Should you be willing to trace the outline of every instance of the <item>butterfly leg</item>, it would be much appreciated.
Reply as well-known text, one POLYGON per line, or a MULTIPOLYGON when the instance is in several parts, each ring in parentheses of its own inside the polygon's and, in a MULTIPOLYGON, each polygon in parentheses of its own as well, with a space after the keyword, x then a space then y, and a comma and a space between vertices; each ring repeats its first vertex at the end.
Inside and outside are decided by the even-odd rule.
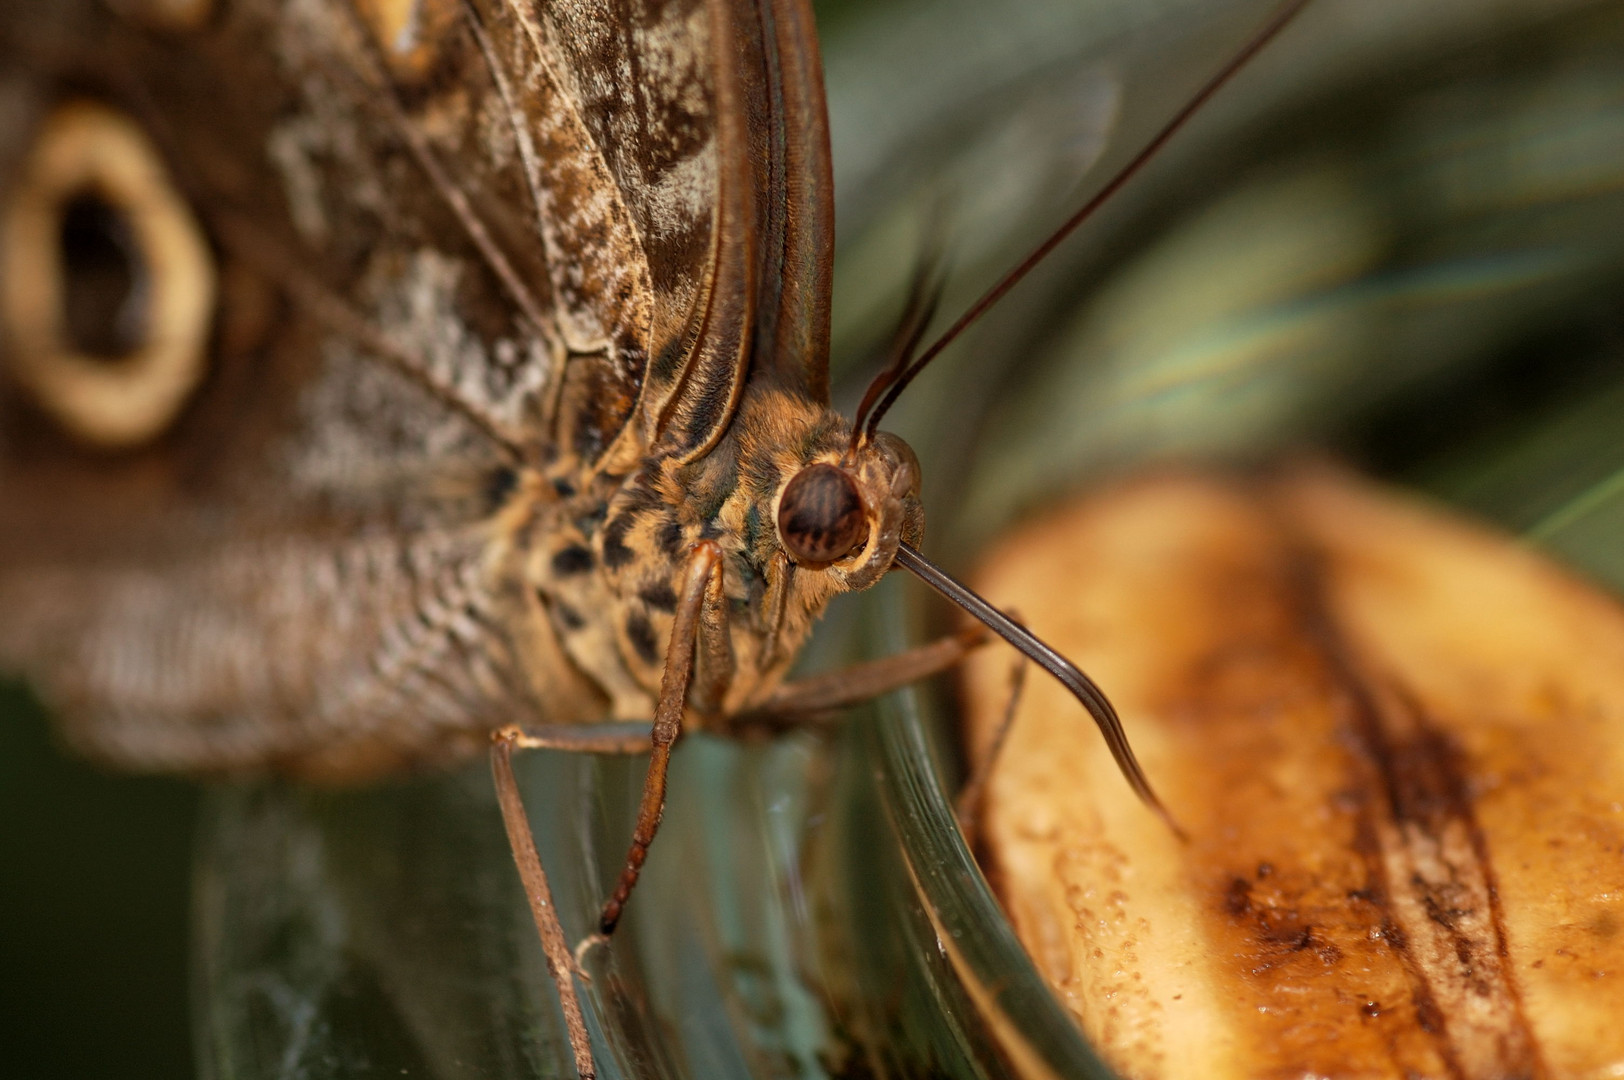
POLYGON ((714 634, 701 631, 721 625, 720 547, 710 540, 696 545, 689 560, 671 634, 653 726, 619 723, 545 728, 528 731, 509 725, 493 735, 493 770, 512 849, 564 1008, 572 1046, 583 1077, 590 1075, 590 1047, 572 978, 585 951, 609 938, 636 883, 663 812, 671 751, 680 734, 699 639, 704 638, 709 669, 731 672, 731 654, 723 656, 714 634), (624 867, 600 915, 598 932, 585 938, 570 956, 510 765, 513 748, 651 755, 634 832, 624 867))
MULTIPOLYGON (((572 956, 555 908, 547 876, 542 866, 510 760, 515 749, 545 749, 598 754, 637 754, 650 752, 652 735, 647 724, 614 722, 582 725, 564 725, 527 731, 511 724, 492 733, 492 766, 497 794, 511 848, 542 944, 548 967, 557 989, 566 1023, 566 1028, 580 1080, 592 1080, 596 1073, 589 1038, 573 977, 580 969, 580 950, 572 956)), ((597 939, 596 934, 583 945, 597 939)))
POLYGON ((1012 729, 1024 687, 1027 664, 1025 656, 1018 653, 1010 670, 1009 693, 1004 713, 992 738, 955 800, 955 814, 967 845, 974 847, 987 783, 1012 729))
POLYGON ((722 562, 721 546, 709 540, 696 544, 688 560, 663 669, 660 692, 653 725, 649 761, 634 832, 623 869, 600 915, 599 932, 578 946, 577 955, 595 943, 606 939, 613 931, 634 888, 663 814, 671 750, 681 733, 681 724, 693 671, 696 648, 702 636, 707 638, 707 659, 717 650, 701 627, 717 617, 707 611, 707 600, 721 596, 716 586, 722 562))
POLYGON ((515 727, 498 731, 493 740, 491 755, 496 790, 510 844, 543 947, 549 971, 557 987, 576 1068, 581 1080, 594 1080, 596 1072, 590 1041, 573 978, 575 967, 558 917, 545 871, 540 860, 512 768, 512 753, 520 734, 515 727))
POLYGON ((784 731, 806 726, 811 717, 858 704, 947 670, 962 661, 971 650, 990 641, 991 634, 978 625, 891 656, 855 664, 823 674, 781 684, 761 704, 731 718, 730 727, 735 730, 784 731))

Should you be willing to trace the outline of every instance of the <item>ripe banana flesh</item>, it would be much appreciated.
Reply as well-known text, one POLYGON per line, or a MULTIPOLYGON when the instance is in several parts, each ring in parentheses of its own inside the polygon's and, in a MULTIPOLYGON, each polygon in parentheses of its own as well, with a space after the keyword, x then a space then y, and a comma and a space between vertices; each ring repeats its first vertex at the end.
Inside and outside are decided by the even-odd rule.
MULTIPOLYGON (((975 584, 1093 675, 1113 699, 1151 782, 1190 838, 1184 844, 1131 796, 1083 712, 1049 679, 1026 679, 1013 730, 992 774, 979 822, 989 875, 1028 951, 1110 1065, 1133 1080, 1260 1077, 1624 1077, 1624 613, 1617 601, 1501 535, 1325 468, 1301 468, 1262 480, 1169 475, 1134 482, 1061 510, 1007 538, 986 560, 975 584)), ((967 676, 971 754, 987 747, 1009 697, 1008 655, 984 649, 967 676)))

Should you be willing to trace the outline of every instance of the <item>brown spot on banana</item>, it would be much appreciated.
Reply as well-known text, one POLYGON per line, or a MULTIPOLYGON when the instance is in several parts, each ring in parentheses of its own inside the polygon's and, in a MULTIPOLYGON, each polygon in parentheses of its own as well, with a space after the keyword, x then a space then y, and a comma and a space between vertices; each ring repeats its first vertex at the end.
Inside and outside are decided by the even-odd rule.
MULTIPOLYGON (((1506 539, 1334 472, 1302 468, 1265 481, 1167 475, 1119 487, 1024 528, 991 553, 976 583, 1093 673, 1116 703, 1143 762, 1192 841, 1184 846, 1112 784, 1113 765, 1079 715, 1041 680, 1031 680, 987 795, 981 826, 992 878, 1027 949, 1110 1064, 1126 1076, 1592 1077, 1624 1068, 1624 858, 1624 614, 1616 602, 1506 539)), ((969 680, 971 748, 985 747, 1007 696, 1007 667, 996 657, 974 657, 969 680)))

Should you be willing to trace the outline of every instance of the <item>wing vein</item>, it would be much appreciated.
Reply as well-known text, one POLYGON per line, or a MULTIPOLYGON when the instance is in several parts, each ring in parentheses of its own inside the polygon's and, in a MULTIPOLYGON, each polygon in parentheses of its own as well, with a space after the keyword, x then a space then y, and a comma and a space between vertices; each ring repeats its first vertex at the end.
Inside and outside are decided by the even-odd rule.
POLYGON ((416 161, 486 263, 537 335, 554 338, 551 321, 545 317, 534 296, 517 273, 462 189, 445 169, 428 144, 422 133, 402 106, 395 86, 376 51, 377 45, 363 27, 356 24, 359 18, 351 6, 345 5, 363 55, 367 58, 365 73, 385 111, 416 161))
POLYGON ((398 344, 337 295, 330 287, 299 267, 283 248, 257 227, 234 212, 219 212, 214 218, 223 240, 236 252, 282 286, 311 316, 334 332, 359 345, 365 353, 378 358, 472 424, 513 462, 523 458, 520 441, 487 409, 435 375, 428 361, 413 351, 398 344))

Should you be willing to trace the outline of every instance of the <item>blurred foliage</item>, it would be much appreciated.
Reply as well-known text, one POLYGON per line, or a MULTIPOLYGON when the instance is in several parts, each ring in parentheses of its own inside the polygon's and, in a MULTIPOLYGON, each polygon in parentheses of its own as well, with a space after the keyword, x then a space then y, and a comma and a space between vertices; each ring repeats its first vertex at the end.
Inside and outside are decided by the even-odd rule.
MULTIPOLYGON (((1617 384, 1621 367, 1624 218, 1624 10, 1617 3, 1483 4, 1327 3, 1313 4, 1284 39, 1257 59, 1112 203, 938 361, 891 420, 921 452, 935 552, 963 561, 1009 519, 1069 488, 1101 483, 1126 470, 1182 460, 1252 465, 1286 453, 1325 452, 1466 504, 1619 584, 1616 554, 1605 544, 1624 460, 1618 425, 1594 400, 1617 384)), ((994 92, 945 62, 921 64, 950 101, 960 80, 1000 101, 1000 110, 950 109, 867 155, 872 181, 842 196, 843 262, 837 275, 836 339, 860 356, 898 311, 922 230, 945 229, 951 275, 943 311, 956 313, 1107 176, 1215 64, 1258 13, 1258 6, 1134 9, 1142 21, 1105 19, 1071 64, 1007 70, 994 92), (1173 63, 1192 39, 1208 50, 1198 64, 1173 63)), ((880 101, 899 76, 872 62, 831 91, 831 100, 880 101)), ((870 57, 933 44, 879 20, 857 52, 870 57)), ((1043 20, 1028 14, 1004 30, 1043 36, 1043 20)), ((1056 25, 1085 5, 1057 4, 1056 25)))

